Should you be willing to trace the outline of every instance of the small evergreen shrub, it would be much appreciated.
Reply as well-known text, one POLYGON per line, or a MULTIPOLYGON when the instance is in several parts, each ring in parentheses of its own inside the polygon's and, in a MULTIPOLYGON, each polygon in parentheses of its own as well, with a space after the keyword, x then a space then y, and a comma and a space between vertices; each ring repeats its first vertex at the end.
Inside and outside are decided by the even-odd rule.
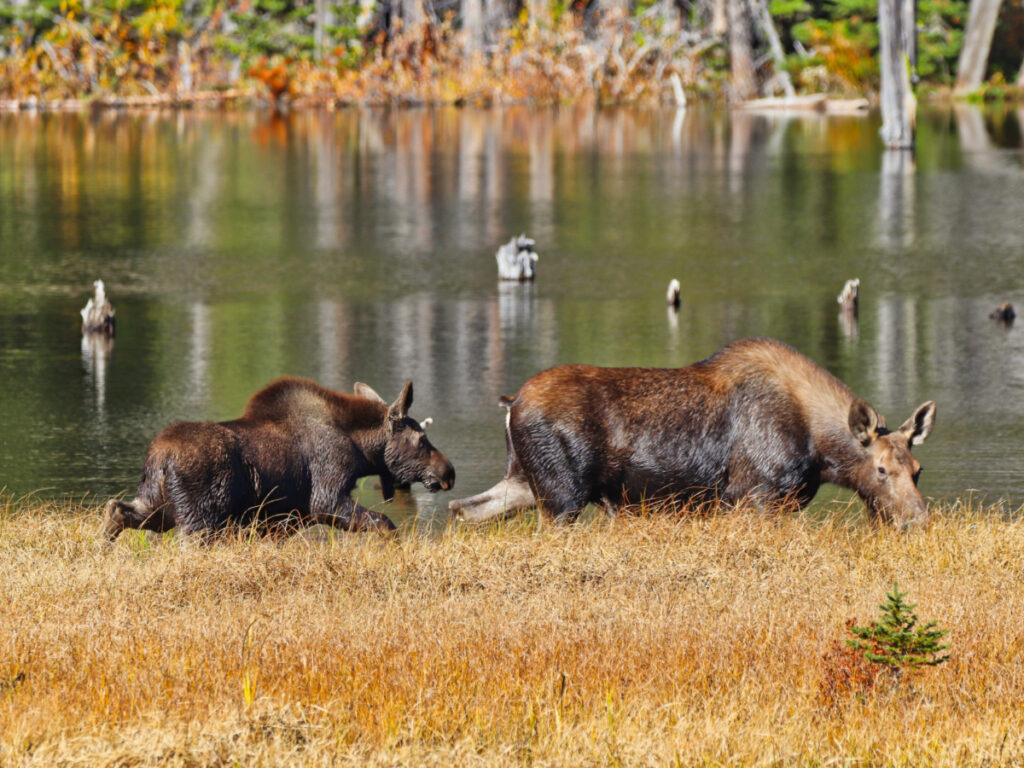
POLYGON ((895 583, 880 611, 879 620, 859 628, 852 618, 846 622, 846 630, 855 637, 843 643, 834 640, 822 659, 822 676, 819 682, 819 694, 823 703, 831 710, 840 710, 851 698, 862 702, 869 693, 897 685, 904 670, 941 664, 950 657, 940 653, 949 647, 939 642, 948 632, 936 628, 936 621, 919 627, 914 605, 905 602, 905 596, 895 583))
POLYGON ((916 605, 905 603, 905 596, 894 582, 892 591, 887 594, 885 603, 879 606, 881 619, 863 627, 851 626, 848 631, 857 639, 847 640, 849 647, 862 651, 867 660, 897 672, 924 666, 935 666, 948 660, 949 656, 940 654, 949 647, 939 642, 949 631, 937 629, 934 621, 918 627, 918 619, 913 610, 916 605))

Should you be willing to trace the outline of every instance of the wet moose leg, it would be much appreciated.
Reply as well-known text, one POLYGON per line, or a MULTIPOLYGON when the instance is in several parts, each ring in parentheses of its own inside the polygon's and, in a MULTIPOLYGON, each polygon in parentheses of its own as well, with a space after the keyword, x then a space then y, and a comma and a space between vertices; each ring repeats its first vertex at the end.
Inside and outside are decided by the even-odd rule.
POLYGON ((397 526, 385 515, 362 506, 349 497, 345 497, 338 502, 333 510, 314 512, 313 516, 314 522, 353 532, 367 530, 375 530, 383 536, 393 536, 397 526))
POLYGON ((129 503, 116 499, 110 499, 107 504, 105 510, 103 533, 107 540, 113 542, 124 529, 129 528, 163 532, 173 527, 173 521, 168 521, 162 511, 151 511, 138 500, 129 503))

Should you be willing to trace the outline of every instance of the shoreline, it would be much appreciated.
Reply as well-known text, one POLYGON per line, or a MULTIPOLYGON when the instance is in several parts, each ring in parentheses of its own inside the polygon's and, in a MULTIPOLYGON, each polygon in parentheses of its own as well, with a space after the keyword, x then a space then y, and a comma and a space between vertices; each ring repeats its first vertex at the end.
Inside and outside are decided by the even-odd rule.
MULTIPOLYGON (((475 107, 526 106, 539 108, 592 106, 596 109, 663 107, 667 109, 685 110, 695 104, 717 106, 727 110, 766 114, 800 113, 837 117, 861 116, 869 114, 878 108, 876 95, 857 96, 824 93, 802 94, 795 97, 768 97, 733 103, 714 97, 697 98, 681 105, 668 100, 638 100, 608 103, 587 95, 555 103, 542 100, 511 98, 500 92, 477 93, 453 98, 423 98, 409 95, 399 99, 384 99, 347 98, 336 94, 305 95, 277 100, 257 87, 241 87, 221 90, 206 90, 189 93, 160 93, 132 96, 81 97, 57 99, 42 99, 35 96, 17 99, 0 99, 0 114, 44 114, 148 110, 156 111, 250 109, 272 110, 281 114, 308 109, 323 109, 329 111, 352 108, 475 107)), ((958 104, 991 105, 1003 104, 1012 106, 1024 103, 1024 93, 1017 99, 978 99, 954 97, 948 89, 935 89, 919 95, 919 103, 950 106, 958 104)))

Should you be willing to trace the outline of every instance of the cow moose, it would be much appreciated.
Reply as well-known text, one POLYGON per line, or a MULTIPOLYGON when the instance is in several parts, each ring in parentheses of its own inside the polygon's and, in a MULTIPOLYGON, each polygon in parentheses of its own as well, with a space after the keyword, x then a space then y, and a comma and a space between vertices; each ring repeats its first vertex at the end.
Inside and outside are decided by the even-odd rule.
POLYGON ((386 535, 396 528, 388 516, 359 505, 349 496, 358 478, 376 474, 388 484, 422 482, 431 492, 452 488, 456 472, 447 458, 430 443, 420 425, 407 414, 413 398, 412 382, 407 382, 400 395, 390 406, 366 385, 358 385, 356 396, 335 392, 307 379, 285 377, 271 383, 250 398, 240 418, 226 422, 177 423, 161 431, 149 446, 135 500, 129 503, 114 498, 106 504, 104 533, 112 542, 124 528, 139 528, 161 532, 177 527, 186 534, 218 532, 232 525, 254 525, 264 533, 289 530, 301 525, 324 524, 352 531, 372 529, 386 535))
POLYGON ((871 514, 901 530, 928 521, 928 508, 916 486, 921 467, 909 449, 925 441, 933 426, 936 404, 926 401, 896 431, 887 430, 883 417, 839 380, 789 346, 772 339, 747 339, 730 344, 709 358, 680 369, 606 368, 578 365, 559 366, 537 374, 525 382, 514 397, 501 399, 506 409, 507 474, 497 485, 479 495, 449 503, 452 515, 474 523, 535 506, 557 521, 574 521, 587 503, 602 504, 609 514, 641 501, 721 502, 732 506, 746 499, 762 507, 808 504, 824 481, 852 489, 862 498, 871 514))

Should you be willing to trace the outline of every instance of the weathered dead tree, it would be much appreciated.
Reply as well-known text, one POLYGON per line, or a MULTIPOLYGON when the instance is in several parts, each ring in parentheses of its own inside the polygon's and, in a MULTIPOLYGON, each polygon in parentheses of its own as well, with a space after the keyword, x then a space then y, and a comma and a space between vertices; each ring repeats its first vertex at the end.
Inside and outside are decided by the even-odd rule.
POLYGON ((859 286, 860 282, 859 278, 853 278, 847 280, 837 298, 837 302, 840 306, 842 310, 851 312, 857 314, 859 306, 859 286))
POLYGON ((321 61, 323 57, 325 38, 325 28, 328 23, 328 16, 326 6, 326 0, 315 0, 314 11, 314 55, 316 61, 321 61))
POLYGON ((712 0, 712 8, 711 31, 712 36, 716 38, 720 38, 724 37, 728 30, 728 0, 712 0))
POLYGON ((681 285, 678 279, 673 278, 668 285, 666 296, 666 300, 669 307, 677 312, 681 305, 681 285))
POLYGON ((752 33, 750 19, 750 10, 747 0, 728 0, 729 32, 729 44, 733 101, 744 101, 758 96, 758 90, 753 59, 752 33))
POLYGON ((105 287, 102 280, 97 280, 93 283, 95 292, 93 297, 89 299, 86 305, 80 312, 82 319, 82 332, 87 335, 94 334, 113 336, 115 332, 115 312, 108 300, 105 293, 105 287))
POLYGON ((499 247, 496 258, 500 280, 510 280, 524 282, 534 280, 536 273, 535 264, 538 260, 538 255, 534 249, 535 241, 522 234, 499 247))
POLYGON ((483 0, 462 0, 462 20, 463 28, 466 34, 466 52, 471 55, 481 53, 484 46, 484 11, 483 0))
POLYGON ((752 8, 763 36, 769 44, 769 50, 774 66, 774 78, 787 98, 794 98, 796 93, 787 69, 784 50, 769 9, 766 0, 751 0, 752 8))
POLYGON ((1002 0, 971 0, 968 19, 958 63, 957 77, 953 92, 958 95, 964 95, 977 89, 983 82, 993 36, 1002 0))
POLYGON ((913 149, 916 123, 916 99, 914 92, 911 67, 916 58, 916 33, 913 22, 914 17, 913 0, 879 0, 878 12, 879 22, 879 52, 881 76, 881 91, 880 102, 882 118, 881 136, 886 147, 892 149, 913 149))
POLYGON ((400 11, 402 19, 402 30, 408 33, 416 29, 426 20, 426 16, 422 0, 399 0, 400 11))

